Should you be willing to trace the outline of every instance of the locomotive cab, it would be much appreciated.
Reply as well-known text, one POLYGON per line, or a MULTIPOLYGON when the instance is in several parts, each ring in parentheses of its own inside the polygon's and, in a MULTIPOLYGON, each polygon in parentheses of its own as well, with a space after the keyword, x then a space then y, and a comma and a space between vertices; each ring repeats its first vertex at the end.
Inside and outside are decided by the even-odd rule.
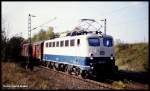
POLYGON ((103 72, 111 73, 115 71, 116 69, 117 71, 117 66, 115 66, 115 59, 114 46, 114 42, 112 36, 106 35, 103 36, 95 37, 88 38, 89 51, 89 55, 87 63, 88 64, 90 65, 92 74, 98 75, 102 73, 104 74, 103 72))

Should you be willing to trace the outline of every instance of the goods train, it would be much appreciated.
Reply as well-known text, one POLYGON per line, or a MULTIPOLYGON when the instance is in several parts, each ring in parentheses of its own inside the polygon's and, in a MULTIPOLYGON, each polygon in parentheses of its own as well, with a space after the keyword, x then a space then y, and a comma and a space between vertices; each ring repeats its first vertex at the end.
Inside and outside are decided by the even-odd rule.
MULTIPOLYGON (((98 31, 91 32, 93 31, 88 32, 83 30, 81 31, 75 31, 68 33, 67 34, 65 37, 61 37, 32 43, 32 57, 34 61, 38 62, 38 63, 51 68, 53 69, 60 70, 65 72, 69 72, 71 74, 80 75, 85 78, 89 76, 98 76, 102 75, 106 73, 111 73, 118 69, 117 68, 117 66, 115 66, 115 61, 114 44, 113 37, 109 35, 104 34, 100 34, 102 33, 98 31)), ((27 43, 22 45, 22 56, 26 57, 27 59, 29 51, 28 53, 29 44, 27 43)))

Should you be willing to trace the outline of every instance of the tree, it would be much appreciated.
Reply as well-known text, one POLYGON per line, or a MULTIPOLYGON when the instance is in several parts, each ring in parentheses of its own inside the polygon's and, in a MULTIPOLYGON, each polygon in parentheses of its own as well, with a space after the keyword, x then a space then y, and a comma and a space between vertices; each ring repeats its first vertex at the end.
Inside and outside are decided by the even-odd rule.
POLYGON ((7 44, 6 40, 5 31, 2 30, 1 35, 1 58, 7 57, 6 56, 6 46, 7 44))
POLYGON ((38 40, 38 35, 36 34, 31 38, 32 42, 34 42, 38 40))
POLYGON ((32 37, 32 42, 40 41, 45 40, 51 39, 55 37, 55 33, 53 31, 53 27, 48 27, 47 31, 43 29, 42 29, 36 34, 32 37))
POLYGON ((118 45, 122 43, 120 39, 116 39, 115 42, 116 45, 118 45))
POLYGON ((8 25, 8 21, 6 19, 8 18, 6 16, 2 15, 2 25, 1 38, 1 46, 2 44, 1 51, 1 58, 5 58, 6 60, 7 56, 7 46, 8 36, 7 38, 8 34, 9 26, 8 25))
POLYGON ((46 32, 44 29, 41 29, 38 36, 38 41, 42 40, 46 40, 47 39, 46 32))
POLYGON ((54 30, 53 27, 48 27, 48 29, 46 33, 47 39, 51 39, 54 38, 55 35, 53 31, 54 30))
POLYGON ((11 58, 17 59, 18 58, 21 56, 21 42, 25 41, 24 40, 24 38, 17 36, 18 37, 13 37, 8 41, 8 45, 7 49, 10 50, 8 52, 8 56, 11 58))

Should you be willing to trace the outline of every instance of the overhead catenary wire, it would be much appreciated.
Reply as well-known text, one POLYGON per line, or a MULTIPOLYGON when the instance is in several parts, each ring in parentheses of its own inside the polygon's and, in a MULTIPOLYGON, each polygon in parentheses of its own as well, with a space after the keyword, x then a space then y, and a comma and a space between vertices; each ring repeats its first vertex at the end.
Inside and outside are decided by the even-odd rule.
POLYGON ((43 26, 44 25, 49 23, 56 19, 56 17, 54 17, 54 18, 38 26, 32 29, 31 30, 31 31, 43 26))
POLYGON ((107 16, 109 16, 116 13, 117 12, 122 11, 126 9, 130 8, 137 5, 141 5, 141 3, 133 5, 128 5, 124 7, 119 8, 113 11, 107 13, 106 12, 107 16))
MULTIPOLYGON (((135 4, 134 5, 129 5, 124 7, 121 7, 121 8, 117 9, 107 14, 106 16, 109 17, 109 16, 112 16, 113 14, 117 14, 120 15, 120 14, 116 13, 120 11, 123 11, 123 12, 128 9, 132 7, 137 6, 137 5, 142 5, 142 8, 144 5, 142 5, 141 3, 135 4)), ((135 21, 141 21, 139 20, 139 16, 134 17, 134 19, 131 20, 130 21, 135 22, 135 21)), ((129 23, 129 21, 126 21, 126 22, 122 22, 118 24, 119 23, 115 24, 115 25, 122 25, 122 24, 126 24, 129 23)), ((140 18, 140 19, 145 20, 147 19, 147 17, 142 17, 142 18, 140 18)), ((131 22, 130 22, 131 23, 131 22)), ((112 25, 112 24, 111 24, 112 25)), ((114 25, 114 24, 113 25, 114 25)))

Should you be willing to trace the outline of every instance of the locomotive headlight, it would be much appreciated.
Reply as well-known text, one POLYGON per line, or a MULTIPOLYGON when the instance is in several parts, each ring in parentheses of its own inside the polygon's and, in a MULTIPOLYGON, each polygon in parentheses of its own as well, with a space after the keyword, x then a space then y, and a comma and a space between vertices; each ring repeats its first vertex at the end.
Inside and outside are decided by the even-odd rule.
POLYGON ((93 60, 93 57, 90 57, 91 60, 93 60))
POLYGON ((94 69, 94 67, 91 67, 91 69, 94 69))
POLYGON ((111 56, 110 59, 113 60, 113 56, 111 56))
POLYGON ((90 59, 93 60, 93 55, 94 54, 90 53, 90 59))
POLYGON ((110 55, 110 56, 111 61, 112 60, 114 59, 113 54, 110 55))

